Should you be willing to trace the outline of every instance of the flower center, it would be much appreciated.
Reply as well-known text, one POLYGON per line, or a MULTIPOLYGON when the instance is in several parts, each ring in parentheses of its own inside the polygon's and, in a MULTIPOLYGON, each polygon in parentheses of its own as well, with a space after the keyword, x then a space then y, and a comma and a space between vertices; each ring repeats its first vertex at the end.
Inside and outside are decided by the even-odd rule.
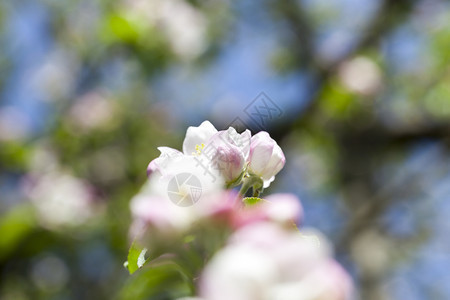
POLYGON ((195 148, 196 152, 193 152, 193 156, 194 155, 200 156, 203 149, 204 149, 205 145, 203 142, 201 145, 196 145, 195 148))

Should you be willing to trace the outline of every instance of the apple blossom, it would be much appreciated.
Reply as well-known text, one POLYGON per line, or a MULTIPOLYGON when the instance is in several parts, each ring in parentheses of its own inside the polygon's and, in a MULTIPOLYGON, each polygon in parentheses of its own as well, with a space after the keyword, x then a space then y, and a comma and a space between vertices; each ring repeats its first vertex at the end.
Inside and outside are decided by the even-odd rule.
POLYGON ((211 164, 204 164, 195 156, 190 156, 181 154, 172 156, 165 161, 163 170, 159 172, 154 172, 150 175, 148 184, 147 193, 148 194, 154 195, 165 198, 170 202, 171 193, 169 192, 174 188, 169 185, 175 184, 180 196, 191 193, 192 189, 188 188, 193 184, 183 184, 186 182, 179 182, 175 177, 182 174, 188 174, 197 180, 196 186, 201 190, 201 197, 221 190, 224 185, 224 182, 219 170, 215 169, 211 164))
POLYGON ((236 231, 229 239, 229 244, 215 255, 205 268, 200 278, 200 296, 206 300, 226 300, 230 299, 241 300, 275 300, 279 299, 288 300, 314 300, 318 299, 341 300, 352 299, 352 285, 349 276, 330 256, 330 250, 327 242, 319 236, 313 235, 314 239, 310 236, 304 235, 296 231, 289 231, 272 223, 260 222, 236 231))
POLYGON ((282 150, 274 140, 270 136, 267 132, 261 131, 253 136, 251 140, 249 158, 249 172, 261 177, 264 183, 263 188, 267 188, 274 179, 276 174, 282 169, 285 163, 285 157, 282 150))
POLYGON ((234 128, 231 127, 227 130, 221 131, 212 136, 205 148, 205 155, 209 155, 209 158, 214 166, 219 169, 226 182, 231 183, 236 181, 240 181, 244 173, 246 165, 246 160, 249 154, 249 148, 251 135, 249 130, 244 131, 242 134, 237 133, 234 128))
POLYGON ((267 132, 259 132, 252 137, 249 130, 239 133, 232 127, 219 132, 208 120, 195 127, 189 127, 184 140, 182 152, 168 147, 159 147, 161 155, 149 163, 147 171, 150 178, 140 193, 131 200, 132 222, 130 234, 140 242, 150 243, 149 248, 153 258, 169 252, 181 265, 185 264, 192 274, 201 274, 199 281, 192 278, 192 284, 198 284, 198 298, 179 298, 202 300, 316 300, 320 299, 335 300, 352 300, 353 287, 349 276, 332 257, 331 246, 319 232, 309 233, 304 229, 298 231, 296 227, 303 216, 303 210, 298 198, 291 194, 276 194, 262 198, 257 198, 263 189, 268 187, 285 163, 283 151, 267 132), (253 197, 243 198, 249 188, 253 188, 253 197), (229 188, 242 184, 239 194, 229 188))
POLYGON ((163 175, 164 171, 167 166, 169 162, 184 155, 190 156, 195 155, 199 155, 205 144, 214 134, 218 132, 214 126, 208 121, 203 121, 200 126, 196 127, 192 127, 192 126, 188 128, 186 134, 183 144, 183 153, 177 150, 169 147, 158 147, 158 149, 161 153, 159 157, 152 160, 149 164, 147 170, 148 177, 156 171, 159 175, 163 175))
POLYGON ((303 210, 299 199, 294 194, 273 194, 261 200, 259 203, 245 207, 240 211, 233 214, 233 226, 236 228, 242 227, 246 225, 261 221, 269 221, 290 227, 300 223, 303 215, 303 210))
POLYGON ((147 173, 149 177, 155 172, 159 175, 164 175, 168 163, 183 156, 194 156, 197 162, 197 169, 202 169, 207 172, 212 168, 219 170, 220 175, 228 185, 233 184, 239 184, 240 179, 243 177, 246 167, 246 162, 249 157, 251 133, 247 130, 240 134, 232 127, 227 130, 219 131, 208 121, 204 121, 197 127, 192 126, 187 129, 185 138, 183 144, 183 152, 167 147, 159 147, 161 155, 150 162, 147 169, 147 173))
POLYGON ((303 209, 300 201, 295 195, 286 193, 279 193, 270 195, 264 198, 267 202, 262 205, 263 210, 266 214, 269 220, 275 221, 279 223, 285 223, 290 222, 296 224, 300 223, 303 216, 303 209))
POLYGON ((68 227, 73 227, 82 225, 94 219, 95 216, 99 216, 101 212, 99 205, 95 203, 95 196, 91 185, 81 179, 75 177, 67 171, 56 168, 49 172, 31 172, 23 182, 23 188, 25 193, 35 208, 41 225, 52 230, 59 230, 68 227))
POLYGON ((232 191, 223 191, 214 187, 210 189, 206 188, 199 200, 194 205, 186 206, 180 206, 168 199, 167 194, 162 193, 163 187, 158 191, 152 184, 160 184, 161 179, 154 181, 150 181, 142 188, 141 192, 132 199, 130 204, 132 216, 134 221, 130 230, 130 235, 138 238, 144 234, 145 230, 150 228, 155 232, 161 233, 167 238, 167 234, 175 234, 189 231, 192 225, 201 220, 206 219, 212 219, 219 216, 225 217, 225 219, 232 219, 228 215, 232 214, 234 211, 238 211, 237 206, 242 205, 238 201, 237 195, 232 191))

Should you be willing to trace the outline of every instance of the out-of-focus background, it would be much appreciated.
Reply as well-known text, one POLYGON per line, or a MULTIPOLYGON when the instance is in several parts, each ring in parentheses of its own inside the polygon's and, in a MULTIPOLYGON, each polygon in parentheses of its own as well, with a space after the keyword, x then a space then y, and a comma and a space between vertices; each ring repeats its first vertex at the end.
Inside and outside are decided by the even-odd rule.
POLYGON ((450 2, 441 0, 268 0, 259 1, 189 0, 13 0, 0 3, 0 299, 114 299, 126 288, 129 276, 123 265, 128 251, 129 201, 145 181, 147 163, 160 154, 155 147, 165 145, 180 149, 186 127, 208 119, 222 130, 230 124, 258 131, 267 130, 286 152, 287 164, 267 193, 292 192, 300 196, 305 212, 304 225, 319 228, 333 241, 337 258, 353 276, 361 299, 450 299, 450 2))

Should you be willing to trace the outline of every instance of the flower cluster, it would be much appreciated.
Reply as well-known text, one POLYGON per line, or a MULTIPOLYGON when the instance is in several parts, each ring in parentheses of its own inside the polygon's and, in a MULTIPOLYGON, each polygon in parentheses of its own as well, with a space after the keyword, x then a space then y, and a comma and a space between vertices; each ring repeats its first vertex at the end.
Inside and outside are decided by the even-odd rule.
MULTIPOLYGON (((227 130, 219 131, 208 121, 204 121, 199 127, 188 127, 183 144, 183 152, 171 148, 165 147, 158 148, 162 154, 157 158, 150 162, 147 171, 148 176, 156 172, 162 175, 166 174, 171 164, 175 163, 179 166, 182 161, 188 161, 194 159, 197 163, 206 173, 210 173, 212 169, 218 171, 228 187, 238 185, 247 178, 252 178, 252 182, 259 181, 263 182, 262 186, 256 188, 268 187, 274 179, 276 174, 282 169, 285 163, 285 158, 281 149, 275 141, 271 138, 267 132, 260 132, 252 137, 250 131, 247 130, 240 134, 232 127, 227 130)), ((217 178, 212 177, 213 182, 217 178)))
POLYGON ((131 208, 133 219, 130 234, 143 248, 136 263, 130 250, 128 265, 130 272, 141 267, 148 261, 165 258, 170 253, 170 259, 178 264, 191 279, 192 290, 185 296, 196 296, 200 298, 183 298, 208 300, 299 299, 311 300, 320 299, 342 300, 351 298, 352 286, 350 278, 337 262, 332 259, 331 248, 325 238, 317 233, 310 233, 305 229, 297 229, 304 214, 300 202, 296 196, 289 194, 275 194, 259 199, 260 193, 272 182, 285 163, 285 158, 280 146, 265 132, 260 132, 252 136, 248 130, 238 134, 233 127, 219 132, 210 122, 205 121, 198 127, 189 127, 183 145, 183 152, 167 147, 159 147, 161 155, 149 163, 147 171, 149 180, 139 194, 132 199, 131 208), (244 197, 251 188, 254 197, 244 197), (150 257, 145 259, 147 248, 150 257), (239 192, 233 188, 241 186, 239 192))

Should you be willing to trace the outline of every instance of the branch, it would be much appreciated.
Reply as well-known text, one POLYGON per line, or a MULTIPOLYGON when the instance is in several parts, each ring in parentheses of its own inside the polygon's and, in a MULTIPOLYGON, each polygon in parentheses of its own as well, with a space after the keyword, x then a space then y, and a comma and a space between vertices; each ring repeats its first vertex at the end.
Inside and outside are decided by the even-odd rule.
POLYGON ((354 54, 378 44, 381 39, 407 17, 412 10, 415 1, 403 0, 384 0, 379 9, 365 29, 365 33, 353 48, 338 60, 326 66, 320 66, 318 59, 313 48, 314 30, 307 17, 307 15, 297 1, 289 0, 281 0, 279 12, 282 13, 293 31, 297 33, 298 41, 294 51, 299 57, 300 63, 299 68, 306 68, 315 78, 314 83, 312 85, 309 99, 299 115, 297 119, 288 120, 274 129, 273 134, 278 140, 283 138, 293 127, 302 127, 311 121, 310 119, 317 113, 318 107, 318 99, 323 88, 335 74, 339 65, 354 54))

